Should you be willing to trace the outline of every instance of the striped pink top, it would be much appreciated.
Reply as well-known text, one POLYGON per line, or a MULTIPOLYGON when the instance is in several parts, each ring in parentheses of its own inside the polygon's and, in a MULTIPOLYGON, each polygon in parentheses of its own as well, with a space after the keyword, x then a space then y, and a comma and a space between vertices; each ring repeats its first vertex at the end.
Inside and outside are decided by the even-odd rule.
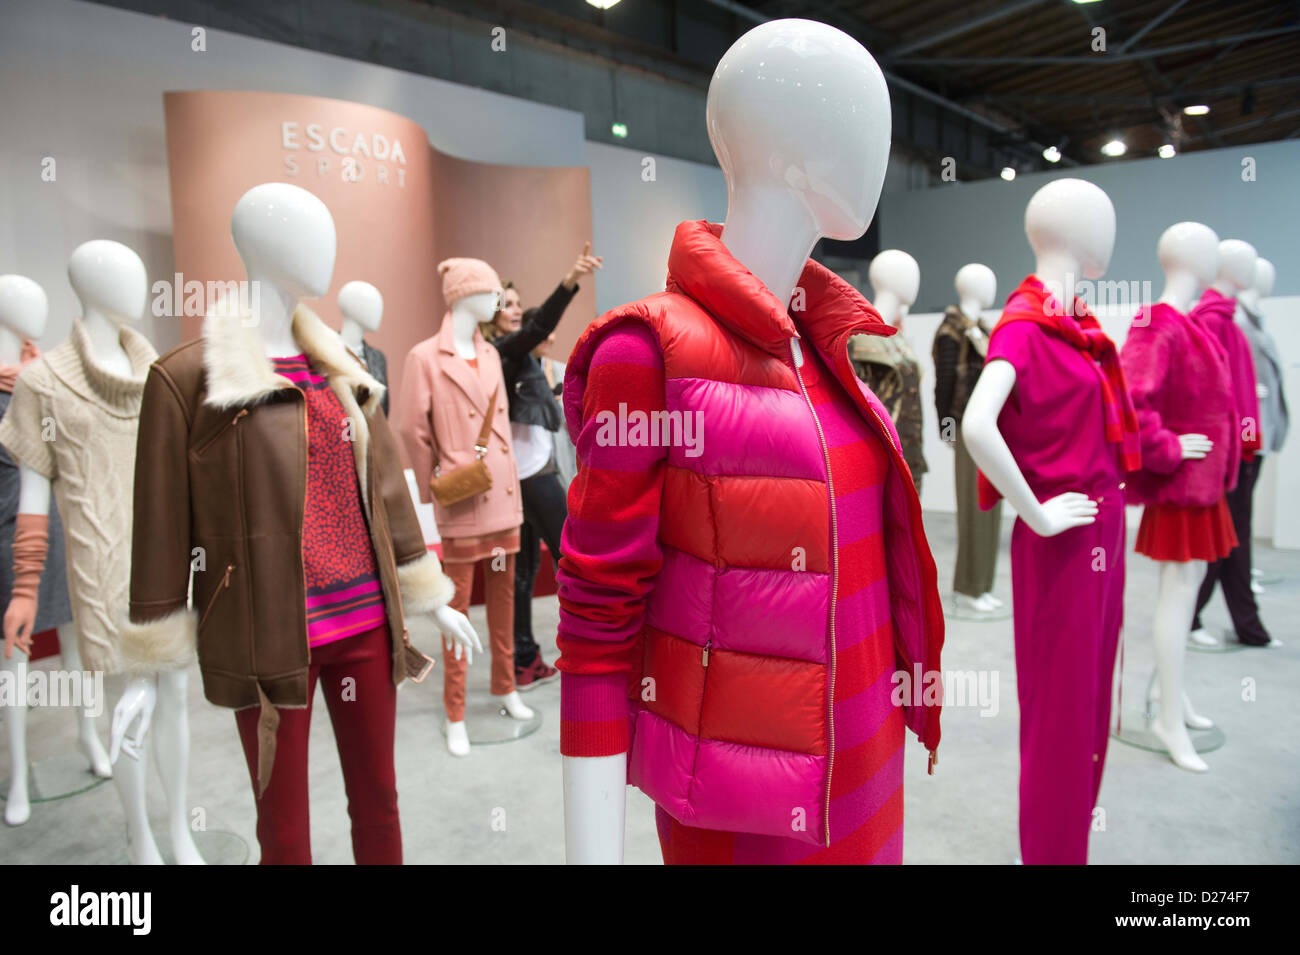
POLYGON ((302 544, 306 591, 308 643, 312 648, 383 626, 386 622, 385 605, 353 457, 354 427, 324 377, 312 369, 304 355, 273 359, 277 373, 293 382, 304 394, 308 427, 308 466, 302 544))

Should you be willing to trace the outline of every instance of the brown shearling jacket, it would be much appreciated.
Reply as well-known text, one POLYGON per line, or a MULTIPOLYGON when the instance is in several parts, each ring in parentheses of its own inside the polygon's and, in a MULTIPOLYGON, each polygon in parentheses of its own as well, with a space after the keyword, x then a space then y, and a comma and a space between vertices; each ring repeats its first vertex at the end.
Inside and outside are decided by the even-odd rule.
MULTIPOLYGON (((306 707, 309 660, 302 553, 307 464, 307 427, 304 395, 289 380, 276 374, 248 317, 217 308, 206 319, 201 337, 163 354, 150 368, 142 401, 135 466, 129 617, 123 639, 123 657, 131 670, 148 672, 188 665, 196 648, 206 697, 212 704, 235 708, 261 706, 259 792, 269 779, 278 716, 273 707, 306 707)), ((293 335, 311 363, 327 379, 353 425, 353 451, 392 636, 392 679, 399 684, 406 674, 407 615, 431 612, 449 602, 454 588, 423 540, 392 435, 379 405, 384 389, 319 318, 300 305, 293 317, 293 335)))

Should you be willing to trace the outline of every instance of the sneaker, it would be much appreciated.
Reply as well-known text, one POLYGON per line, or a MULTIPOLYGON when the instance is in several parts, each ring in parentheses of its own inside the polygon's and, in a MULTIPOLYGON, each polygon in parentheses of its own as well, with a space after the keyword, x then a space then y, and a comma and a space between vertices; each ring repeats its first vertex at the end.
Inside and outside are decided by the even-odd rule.
POLYGON ((526 692, 540 685, 551 682, 559 677, 559 671, 555 668, 548 665, 539 653, 532 663, 525 667, 515 667, 515 684, 517 691, 526 692))

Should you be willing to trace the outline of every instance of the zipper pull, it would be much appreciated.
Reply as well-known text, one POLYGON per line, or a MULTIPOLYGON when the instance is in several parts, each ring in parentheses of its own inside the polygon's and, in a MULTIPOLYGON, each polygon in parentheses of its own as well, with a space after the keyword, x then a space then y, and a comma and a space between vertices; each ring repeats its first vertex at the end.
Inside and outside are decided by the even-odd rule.
POLYGON ((937 765, 937 748, 929 752, 928 766, 927 775, 933 775, 935 766, 937 765))
POLYGON ((221 586, 225 588, 229 586, 229 581, 234 568, 234 564, 228 564, 224 573, 221 586))
POLYGON ((710 646, 707 642, 702 651, 702 664, 705 669, 709 666, 709 662, 710 646))
POLYGON ((793 361, 796 368, 801 368, 804 363, 804 359, 801 347, 798 338, 792 337, 790 343, 793 361))
POLYGON ((248 409, 244 408, 239 410, 232 422, 233 425, 238 425, 240 419, 249 413, 248 409))

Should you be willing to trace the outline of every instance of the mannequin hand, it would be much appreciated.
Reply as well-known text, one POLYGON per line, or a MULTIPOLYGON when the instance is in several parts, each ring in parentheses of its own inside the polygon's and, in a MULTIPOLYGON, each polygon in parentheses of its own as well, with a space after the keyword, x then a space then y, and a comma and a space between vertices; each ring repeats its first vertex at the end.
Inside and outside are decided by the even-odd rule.
POLYGON ((37 607, 33 601, 15 597, 10 603, 3 620, 5 659, 12 659, 14 647, 30 656, 32 649, 32 639, 37 607))
POLYGON ((434 617, 442 631, 444 643, 449 643, 454 649, 455 659, 460 660, 463 654, 468 664, 472 665, 474 650, 482 654, 483 648, 479 638, 467 617, 449 606, 443 606, 434 612, 434 617))
POLYGON ((1098 510, 1097 503, 1086 495, 1079 492, 1066 492, 1047 500, 1041 504, 1039 513, 1033 515, 1033 519, 1025 518, 1026 522, 1034 532, 1043 537, 1054 536, 1070 529, 1094 523, 1098 510))
POLYGON ((1194 433, 1178 435, 1184 460, 1205 458, 1213 448, 1213 443, 1206 435, 1194 433))
POLYGON ((125 752, 130 758, 138 760, 142 758, 149 728, 157 697, 155 681, 146 677, 138 677, 129 682, 115 708, 111 728, 110 762, 116 763, 120 752, 125 752), (139 727, 133 737, 127 737, 128 729, 139 717, 139 727))
POLYGON ((587 240, 573 267, 563 280, 563 284, 568 288, 572 289, 577 283, 581 276, 589 274, 602 267, 603 257, 591 255, 591 242, 587 240))

